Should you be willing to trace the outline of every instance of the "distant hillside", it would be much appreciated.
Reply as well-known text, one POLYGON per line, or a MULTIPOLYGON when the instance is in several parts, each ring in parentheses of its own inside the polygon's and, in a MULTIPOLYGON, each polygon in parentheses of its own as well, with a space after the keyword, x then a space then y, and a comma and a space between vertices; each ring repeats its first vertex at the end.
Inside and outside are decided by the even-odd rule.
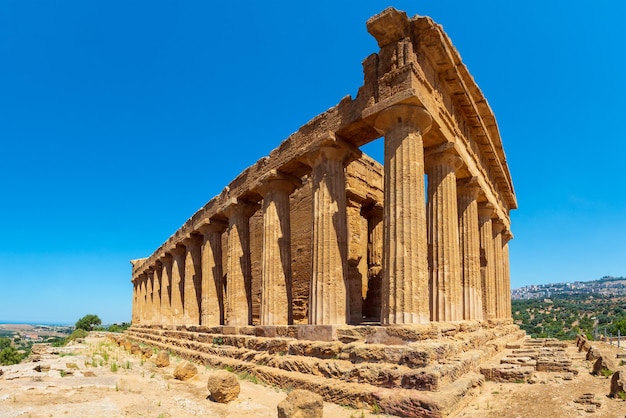
POLYGON ((573 339, 579 333, 585 333, 589 338, 593 338, 597 335, 617 335, 618 330, 622 336, 626 336, 626 277, 607 277, 601 279, 587 282, 560 283, 540 285, 534 285, 512 290, 512 313, 514 321, 532 337, 551 337, 561 339, 573 339))
POLYGON ((598 280, 569 282, 525 286, 521 288, 511 290, 512 300, 564 297, 597 295, 608 297, 626 295, 626 277, 616 277, 606 276, 598 280))

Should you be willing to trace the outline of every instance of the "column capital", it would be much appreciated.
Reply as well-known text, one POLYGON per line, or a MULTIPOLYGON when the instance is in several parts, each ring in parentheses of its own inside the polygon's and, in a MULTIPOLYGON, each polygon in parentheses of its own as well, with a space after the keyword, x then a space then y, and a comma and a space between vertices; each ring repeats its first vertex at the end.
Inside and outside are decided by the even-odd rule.
POLYGON ((182 243, 178 243, 171 247, 171 248, 167 251, 173 255, 171 256, 180 256, 185 255, 186 251, 186 247, 182 243))
POLYGON ((462 193, 467 194, 473 197, 474 199, 477 198, 482 190, 478 182, 478 177, 470 177, 457 180, 457 187, 458 193, 462 193))
POLYGON ((221 233, 225 231, 228 227, 228 223, 223 221, 212 218, 207 219, 203 219, 201 224, 196 228, 203 236, 211 232, 216 232, 221 233))
POLYGON ((232 198, 227 201, 226 206, 224 213, 230 218, 236 213, 243 214, 246 218, 250 218, 261 206, 257 203, 251 202, 236 198, 232 198))
POLYGON ((273 169, 263 175, 259 181, 259 185, 255 187, 255 190, 265 197, 268 192, 275 190, 281 191, 289 195, 297 188, 301 187, 302 183, 300 179, 282 172, 275 169, 273 169))
POLYGON ((425 165, 427 171, 436 166, 444 165, 448 167, 453 171, 457 171, 461 167, 463 162, 461 158, 454 148, 454 143, 450 142, 446 142, 446 143, 425 149, 424 155, 425 165))
POLYGON ((320 162, 329 160, 334 161, 341 161, 344 166, 353 161, 361 157, 362 153, 358 148, 336 137, 335 132, 327 132, 327 135, 307 152, 303 160, 311 167, 317 166, 320 162))
POLYGON ((426 109, 420 106, 409 104, 397 104, 388 107, 380 112, 376 117, 374 124, 374 128, 382 135, 386 135, 395 128, 400 125, 413 127, 423 135, 427 133, 431 128, 433 119, 426 109))
POLYGON ((159 256, 159 258, 160 262, 164 265, 171 264, 172 262, 172 257, 171 253, 167 252, 159 256))
POLYGON ((478 213, 480 217, 482 217, 491 218, 494 213, 495 213, 495 209, 493 205, 491 203, 487 202, 479 202, 478 207, 478 213))
POLYGON ((188 249, 191 247, 199 247, 202 243, 202 235, 195 233, 190 233, 183 239, 182 244, 188 249))
POLYGON ((504 231, 505 230, 505 226, 503 222, 498 218, 493 218, 492 221, 492 227, 494 234, 498 234, 504 231))
POLYGON ((510 230, 509 229, 505 229, 502 233, 502 237, 503 243, 504 244, 508 243, 514 236, 510 230))

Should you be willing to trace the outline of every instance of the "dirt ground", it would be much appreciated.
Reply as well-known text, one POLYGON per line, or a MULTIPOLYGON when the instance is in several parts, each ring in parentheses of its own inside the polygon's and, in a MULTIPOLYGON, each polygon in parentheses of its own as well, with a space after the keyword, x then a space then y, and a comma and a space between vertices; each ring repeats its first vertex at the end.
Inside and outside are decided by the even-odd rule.
MULTIPOLYGON (((503 383, 485 382, 480 395, 458 414, 457 418, 483 417, 490 418, 582 417, 587 416, 591 417, 622 418, 626 417, 626 401, 607 397, 610 387, 610 377, 590 375, 593 363, 585 360, 585 352, 579 353, 575 344, 571 342, 566 350, 573 362, 572 367, 579 374, 571 373, 535 372, 534 383, 503 383), (575 402, 582 394, 593 394, 592 400, 601 406, 586 403, 575 402)), ((602 352, 611 353, 611 358, 615 359, 615 353, 626 353, 623 348, 619 349, 615 346, 599 342, 593 342, 602 352)), ((503 353, 492 361, 497 361, 506 353, 503 353)))
MULTIPOLYGON (((186 417, 200 416, 221 417, 277 417, 277 406, 288 394, 282 390, 254 383, 254 378, 240 375, 241 393, 238 399, 228 404, 218 404, 207 399, 206 381, 211 369, 198 365, 199 374, 190 381, 182 382, 173 378, 173 370, 180 359, 172 357, 172 364, 165 368, 157 368, 152 360, 143 360, 137 355, 132 355, 102 336, 91 336, 83 343, 61 348, 59 355, 42 355, 39 362, 0 367, 4 373, 0 377, 0 418, 27 417, 37 418, 50 417, 186 417), (32 370, 38 365, 43 367, 42 371, 32 370), (46 365, 51 366, 49 371, 44 370, 46 365)), ((592 365, 572 342, 567 350, 578 373, 536 373, 532 383, 484 383, 482 393, 457 414, 457 418, 480 417, 492 418, 525 417, 626 417, 626 401, 607 398, 611 378, 593 376, 589 373, 592 365), (575 399, 586 393, 591 393, 593 402, 599 405, 575 403, 575 399)), ((325 402, 324 417, 384 417, 389 415, 376 415, 369 411, 352 409, 325 402)), ((604 343, 594 343, 603 351, 615 353, 626 351, 604 343)))
MULTIPOLYGON (((240 376, 241 393, 237 400, 227 404, 218 404, 207 399, 209 393, 206 387, 207 377, 211 370, 203 366, 198 366, 198 376, 184 383, 173 378, 173 370, 180 360, 172 356, 170 366, 158 369, 152 360, 142 361, 138 355, 132 355, 104 337, 88 337, 83 344, 76 344, 62 348, 60 354, 55 356, 43 355, 41 361, 0 367, 4 373, 0 378, 0 418, 27 417, 32 418, 65 417, 150 417, 154 418, 177 417, 277 417, 277 406, 288 394, 283 390, 253 383, 253 378, 240 376), (32 369, 37 365, 44 366, 44 371, 39 372, 32 369), (45 365, 50 365, 50 370, 45 372, 45 365), (111 371, 114 363, 118 371, 111 371)), ((324 417, 374 417, 370 412, 324 403, 324 417)))

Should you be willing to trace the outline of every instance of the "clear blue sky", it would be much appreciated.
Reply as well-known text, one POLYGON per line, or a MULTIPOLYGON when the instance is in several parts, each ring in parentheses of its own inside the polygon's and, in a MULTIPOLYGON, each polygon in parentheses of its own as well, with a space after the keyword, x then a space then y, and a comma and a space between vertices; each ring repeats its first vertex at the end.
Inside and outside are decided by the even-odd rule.
MULTIPOLYGON (((378 1, 252 2, 164 1, 58 1, 0 0, 0 320, 74 322, 86 313, 97 313, 105 322, 130 321, 131 304, 130 259, 148 256, 181 224, 244 169, 269 152, 296 129, 349 94, 354 97, 362 81, 361 61, 378 48, 365 29, 365 21, 391 3, 378 1)), ((624 179, 626 148, 624 121, 626 38, 623 20, 626 6, 617 1, 423 1, 393 1, 393 5, 411 15, 429 15, 442 24, 496 113, 520 207, 511 214, 515 238, 510 245, 512 286, 560 281, 589 280, 606 275, 626 275, 626 197, 624 179)), ((367 148, 380 158, 380 145, 367 148)))

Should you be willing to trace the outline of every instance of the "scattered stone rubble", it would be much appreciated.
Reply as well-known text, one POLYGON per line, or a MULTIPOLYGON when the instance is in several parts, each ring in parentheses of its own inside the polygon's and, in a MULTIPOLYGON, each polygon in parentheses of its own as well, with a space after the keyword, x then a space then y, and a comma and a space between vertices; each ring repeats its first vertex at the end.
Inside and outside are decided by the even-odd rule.
POLYGON ((553 339, 548 338, 542 339, 532 339, 528 338, 521 344, 508 344, 506 347, 506 353, 505 357, 501 358, 499 365, 481 367, 480 372, 484 375, 487 380, 499 382, 511 382, 518 383, 531 381, 534 371, 553 372, 565 372, 573 374, 578 374, 577 370, 572 369, 572 362, 565 351, 566 343, 553 339))
POLYGON ((277 405, 278 414, 278 418, 322 418, 323 414, 323 400, 321 396, 312 392, 304 390, 294 390, 288 395, 286 399, 277 405))

